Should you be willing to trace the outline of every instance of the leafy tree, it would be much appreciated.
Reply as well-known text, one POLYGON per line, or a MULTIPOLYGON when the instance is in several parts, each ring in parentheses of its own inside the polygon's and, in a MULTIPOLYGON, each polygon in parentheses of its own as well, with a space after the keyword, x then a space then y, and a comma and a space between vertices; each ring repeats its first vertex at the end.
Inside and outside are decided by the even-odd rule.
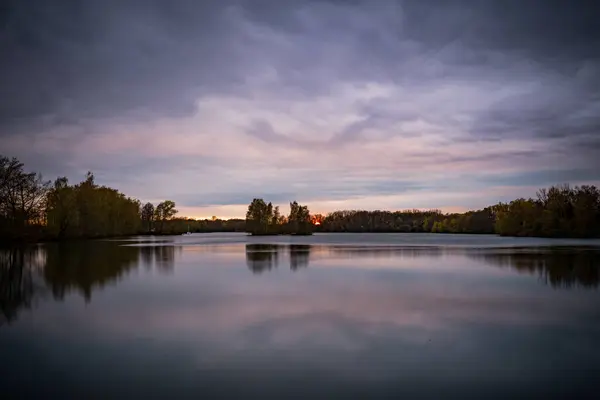
POLYGON ((290 233, 297 234, 308 234, 312 231, 312 226, 310 214, 308 207, 300 205, 295 201, 290 203, 290 213, 288 219, 288 224, 290 228, 290 233))
POLYGON ((159 231, 162 233, 165 222, 173 217, 178 211, 175 207, 175 202, 170 200, 166 200, 158 204, 155 210, 155 221, 157 221, 159 225, 159 231))
POLYGON ((48 227, 51 233, 59 238, 62 238, 69 235, 71 229, 78 224, 78 214, 76 211, 76 200, 74 188, 68 185, 68 179, 65 177, 60 177, 55 180, 53 188, 49 191, 46 214, 47 222, 48 227))
POLYGON ((281 215, 279 210, 279 206, 275 206, 273 209, 272 215, 273 215, 271 223, 272 227, 273 226, 279 225, 281 222, 281 215))
POLYGON ((537 199, 519 199, 507 204, 500 204, 494 207, 496 232, 502 235, 511 236, 571 237, 600 237, 600 193, 595 186, 585 186, 571 188, 567 185, 561 185, 539 190, 537 194, 537 199))
POLYGON ((67 237, 102 237, 135 234, 139 232, 140 222, 140 204, 138 200, 129 198, 114 189, 96 185, 93 173, 88 173, 84 181, 74 186, 70 186, 66 178, 58 178, 55 182, 53 188, 48 192, 46 215, 48 233, 54 237, 62 238, 67 237))
POLYGON ((271 203, 265 203, 264 199, 255 198, 249 205, 246 215, 246 227, 247 231, 254 235, 261 234, 268 234, 273 232, 270 228, 273 224, 275 214, 271 203))
POLYGON ((153 204, 149 202, 142 207, 141 212, 141 219, 147 233, 152 231, 152 226, 154 221, 155 213, 155 208, 153 204))

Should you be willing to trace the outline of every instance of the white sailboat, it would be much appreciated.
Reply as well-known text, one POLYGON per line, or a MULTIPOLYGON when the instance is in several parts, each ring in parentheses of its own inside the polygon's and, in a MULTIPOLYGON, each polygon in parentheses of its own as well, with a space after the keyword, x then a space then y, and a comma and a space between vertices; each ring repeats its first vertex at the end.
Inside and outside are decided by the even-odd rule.
POLYGON ((192 235, 192 234, 189 229, 189 223, 188 226, 187 232, 182 234, 182 235, 186 236, 188 235, 192 235))

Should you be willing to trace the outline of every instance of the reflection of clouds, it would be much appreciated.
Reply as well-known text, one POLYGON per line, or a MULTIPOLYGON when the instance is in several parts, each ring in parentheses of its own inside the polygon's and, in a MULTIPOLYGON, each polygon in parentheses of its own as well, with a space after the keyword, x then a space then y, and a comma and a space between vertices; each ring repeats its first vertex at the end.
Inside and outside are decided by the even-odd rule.
MULTIPOLYGON (((408 252, 405 257, 381 256, 380 260, 389 260, 389 268, 370 269, 360 268, 374 258, 327 256, 327 250, 311 248, 310 267, 300 273, 283 268, 256 276, 251 275, 244 264, 244 245, 240 252, 210 253, 183 250, 174 275, 160 277, 143 270, 113 286, 95 286, 94 301, 82 309, 80 300, 68 295, 62 303, 44 302, 34 319, 24 319, 42 341, 55 343, 51 348, 63 348, 75 341, 120 362, 113 368, 124 377, 139 369, 151 370, 173 382, 188 382, 186 377, 230 385, 242 378, 232 375, 232 371, 240 372, 250 379, 265 379, 265 385, 286 381, 290 376, 319 376, 346 382, 415 385, 417 381, 433 386, 451 382, 471 382, 481 380, 502 384, 518 382, 547 382, 550 374, 564 368, 564 376, 586 378, 600 359, 595 340, 600 327, 596 314, 600 292, 552 290, 526 275, 521 277, 510 270, 486 266, 482 259, 463 253, 448 253, 439 257, 428 253, 408 252), (174 359, 165 367, 165 356, 180 353, 185 359, 174 359), (339 268, 322 268, 328 263, 339 268), (391 269, 394 262, 403 267, 391 269)), ((77 365, 93 364, 99 355, 87 351, 69 355, 77 365)), ((50 352, 41 356, 53 360, 63 356, 50 352)), ((146 256, 140 249, 140 260, 155 255, 153 248, 146 256)), ((286 266, 288 248, 281 254, 286 266)))
MULTIPOLYGON (((597 331, 600 327, 592 318, 597 312, 591 297, 557 296, 550 300, 543 291, 519 294, 514 291, 501 289, 472 290, 454 285, 444 290, 444 283, 414 285, 414 281, 393 285, 384 280, 364 282, 363 277, 337 277, 346 280, 347 289, 327 281, 314 287, 310 281, 283 284, 279 291, 264 295, 260 286, 248 287, 242 295, 228 290, 209 296, 196 296, 212 285, 209 278, 187 272, 183 277, 175 276, 190 283, 180 288, 180 296, 155 301, 127 303, 127 293, 115 291, 106 296, 97 296, 89 309, 58 309, 42 317, 53 320, 61 337, 91 337, 101 341, 130 343, 139 347, 144 339, 168 349, 172 346, 185 346, 188 355, 195 357, 197 368, 223 369, 236 368, 308 368, 360 380, 375 378, 396 379, 399 369, 410 368, 412 374, 428 375, 433 367, 446 370, 445 374, 483 373, 480 364, 488 362, 497 367, 505 362, 518 362, 517 371, 524 371, 531 365, 543 368, 549 348, 568 358, 574 353, 563 345, 572 342, 572 332, 579 332, 578 343, 586 348, 587 353, 578 352, 582 364, 599 357, 594 345, 583 333, 597 331), (462 359, 460 367, 453 365, 462 359)), ((157 294, 149 291, 135 294, 141 301, 157 294)), ((513 369, 502 374, 516 373, 513 369)))
POLYGON ((380 326, 400 331, 408 329, 431 335, 458 335, 465 325, 484 323, 529 327, 551 326, 565 321, 567 317, 574 324, 580 323, 593 311, 588 302, 567 296, 558 296, 549 300, 544 292, 522 293, 508 289, 471 289, 455 285, 449 287, 443 282, 432 283, 365 281, 360 277, 345 277, 347 288, 326 280, 320 284, 314 284, 310 281, 294 281, 293 285, 282 282, 279 290, 264 293, 260 285, 245 288, 243 293, 226 291, 202 298, 195 297, 192 292, 202 293, 202 287, 211 285, 209 280, 198 286, 199 279, 189 276, 190 285, 179 287, 181 297, 170 297, 168 301, 156 302, 146 308, 140 303, 129 304, 125 302, 117 309, 95 315, 95 323, 117 335, 140 334, 140 326, 147 335, 172 338, 201 336, 225 344, 250 339, 243 333, 269 325, 273 339, 290 344, 301 339, 304 344, 312 335, 316 341, 322 332, 335 330, 337 321, 353 325, 358 329, 369 331, 376 335, 380 326))

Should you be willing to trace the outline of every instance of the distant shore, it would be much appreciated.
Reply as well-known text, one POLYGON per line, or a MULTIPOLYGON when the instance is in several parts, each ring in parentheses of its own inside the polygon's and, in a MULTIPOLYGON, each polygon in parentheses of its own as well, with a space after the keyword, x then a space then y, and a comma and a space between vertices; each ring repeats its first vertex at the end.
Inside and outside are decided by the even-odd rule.
POLYGON ((17 158, 0 157, 0 243, 22 243, 129 237, 137 235, 177 235, 189 232, 248 232, 254 236, 289 235, 309 235, 313 232, 384 233, 396 232, 417 233, 492 234, 514 237, 566 238, 600 238, 600 191, 596 186, 584 185, 580 186, 558 185, 539 190, 535 198, 518 198, 508 203, 500 202, 482 209, 460 213, 443 213, 440 209, 368 210, 336 210, 325 215, 311 213, 308 206, 291 201, 289 215, 282 215, 278 205, 256 197, 250 202, 245 218, 223 220, 215 216, 209 219, 198 219, 179 217, 175 202, 167 199, 155 205, 128 196, 115 189, 96 183, 93 173, 88 172, 83 181, 72 185, 66 177, 58 177, 54 182, 43 179, 39 173, 26 171, 24 165, 17 158))

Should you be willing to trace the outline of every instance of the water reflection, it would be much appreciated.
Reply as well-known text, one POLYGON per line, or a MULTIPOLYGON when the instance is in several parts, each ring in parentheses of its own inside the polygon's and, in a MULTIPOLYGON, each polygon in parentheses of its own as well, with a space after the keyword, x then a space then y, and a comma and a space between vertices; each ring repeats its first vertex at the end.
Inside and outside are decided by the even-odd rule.
POLYGON ((254 273, 262 273, 263 271, 267 271, 277 267, 278 263, 279 253, 281 246, 266 244, 250 244, 246 246, 246 262, 249 269, 254 273))
POLYGON ((160 272, 170 273, 174 270, 176 250, 182 250, 173 246, 149 246, 139 247, 121 246, 113 242, 103 241, 90 241, 77 243, 49 244, 39 247, 0 250, 0 305, 5 319, 13 319, 18 308, 28 306, 32 293, 32 266, 36 265, 43 279, 55 298, 61 301, 70 290, 80 292, 87 302, 91 301, 92 293, 108 284, 117 282, 131 270, 141 265, 148 269, 155 269, 160 272))
POLYGON ((91 299, 93 289, 101 288, 107 284, 120 280, 123 275, 138 265, 139 259, 139 250, 133 248, 116 245, 110 242, 96 241, 91 241, 74 244, 50 244, 45 247, 46 263, 43 273, 44 278, 56 299, 63 299, 66 293, 73 291, 79 291, 88 303, 91 299))
POLYGON ((600 253, 593 250, 552 249, 548 251, 527 251, 483 254, 481 257, 487 262, 500 267, 508 267, 520 272, 539 276, 543 282, 555 288, 569 288, 573 287, 598 288, 600 281, 600 253))
POLYGON ((326 252, 337 257, 350 258, 364 257, 369 258, 414 258, 426 256, 427 257, 440 257, 451 254, 465 254, 464 250, 460 248, 430 247, 420 246, 416 247, 402 246, 342 246, 337 245, 324 248, 326 252))
POLYGON ((139 249, 140 257, 141 262, 147 270, 154 268, 160 272, 167 274, 173 273, 174 269, 176 251, 181 252, 182 248, 180 246, 164 245, 159 245, 155 246, 148 246, 132 247, 139 249))
POLYGON ((246 262, 249 269, 254 273, 261 273, 277 267, 282 256, 287 251, 289 258, 289 265, 291 270, 295 271, 308 266, 311 252, 311 245, 299 244, 284 245, 264 244, 246 244, 246 262))
MULTIPOLYGON (((1 324, 14 320, 20 311, 30 307, 35 293, 44 290, 44 285, 35 286, 35 277, 40 276, 56 299, 62 299, 71 291, 80 292, 87 302, 91 301, 94 290, 102 289, 105 285, 117 282, 130 271, 138 267, 173 274, 177 254, 184 249, 180 246, 161 245, 131 246, 122 246, 117 242, 91 241, 72 244, 50 244, 35 247, 0 250, 0 298, 1 324)), ((281 245, 269 244, 246 244, 245 249, 247 267, 256 275, 277 267, 282 262, 289 263, 290 270, 295 271, 308 266, 312 257, 373 258, 381 257, 404 258, 457 256, 480 261, 495 267, 506 268, 539 277, 540 281, 557 289, 569 289, 574 288, 597 289, 600 285, 600 253, 599 249, 573 248, 482 249, 418 247, 366 247, 318 246, 302 244, 281 245)), ((219 251, 217 246, 210 251, 219 251)))
POLYGON ((290 266, 291 270, 296 270, 302 268, 308 267, 311 250, 311 246, 309 245, 295 244, 297 245, 290 245, 289 248, 290 266))
POLYGON ((34 287, 31 268, 32 260, 35 254, 30 250, 21 248, 17 248, 0 252, 0 310, 2 314, 0 317, 0 326, 15 320, 19 311, 24 308, 30 308, 34 294, 34 287))
POLYGON ((97 397, 173 397, 232 398, 232 394, 261 398, 301 393, 306 397, 348 398, 415 397, 425 391, 432 398, 439 398, 439 393, 452 393, 451 397, 484 397, 492 393, 503 398, 538 397, 524 394, 555 394, 562 388, 580 392, 594 385, 600 358, 595 338, 600 330, 597 308, 600 293, 573 288, 580 280, 595 288, 599 277, 588 269, 598 267, 598 251, 522 249, 338 248, 321 245, 296 245, 164 246, 120 246, 114 243, 93 242, 88 244, 52 245, 37 248, 28 253, 0 252, 0 302, 2 313, 17 321, 0 329, 2 392, 35 399, 52 392, 58 398, 88 398, 91 382, 97 397), (36 281, 43 278, 62 302, 44 302, 32 312, 22 312, 39 299, 36 281), (548 276, 547 283, 570 282, 571 290, 549 291, 529 276, 519 277, 509 269, 548 276), (82 298, 65 294, 90 292, 94 307, 81 307, 82 298), (162 268, 175 274, 164 279, 154 274, 162 268), (116 284, 105 297, 98 294, 108 283, 116 284), (298 273, 290 272, 310 264, 311 268, 298 273), (264 275, 253 277, 248 269, 264 275), (278 266, 282 271, 266 272, 278 266), (31 360, 36 361, 33 376, 31 360))
POLYGON ((460 256, 481 261, 496 267, 510 268, 522 273, 526 273, 539 276, 542 282, 554 288, 568 289, 575 286, 579 287, 596 289, 600 284, 600 251, 596 248, 551 247, 539 248, 507 249, 476 249, 444 247, 427 247, 371 246, 357 247, 331 246, 326 252, 337 257, 350 258, 406 258, 460 256))

